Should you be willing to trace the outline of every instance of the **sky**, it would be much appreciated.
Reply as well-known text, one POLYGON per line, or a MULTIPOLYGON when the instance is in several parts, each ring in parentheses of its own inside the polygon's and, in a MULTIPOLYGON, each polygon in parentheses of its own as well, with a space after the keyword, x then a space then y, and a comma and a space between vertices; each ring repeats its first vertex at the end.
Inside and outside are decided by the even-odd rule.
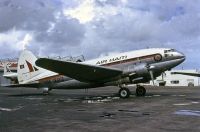
POLYGON ((73 56, 84 55, 86 59, 90 59, 107 55, 128 51, 146 48, 174 48, 182 52, 186 55, 186 60, 183 64, 179 66, 185 69, 200 69, 200 7, 199 9, 200 0, 30 0, 0 0, 0 59, 18 57, 20 52, 24 49, 30 50, 38 56, 73 56))

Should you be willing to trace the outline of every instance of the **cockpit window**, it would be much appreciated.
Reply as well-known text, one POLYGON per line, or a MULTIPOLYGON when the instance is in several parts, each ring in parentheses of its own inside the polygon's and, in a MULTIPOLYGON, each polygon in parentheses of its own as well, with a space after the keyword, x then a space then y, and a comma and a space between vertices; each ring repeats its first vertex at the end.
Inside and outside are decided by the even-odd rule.
POLYGON ((164 50, 164 53, 174 52, 176 50, 174 49, 170 49, 168 50, 164 50))

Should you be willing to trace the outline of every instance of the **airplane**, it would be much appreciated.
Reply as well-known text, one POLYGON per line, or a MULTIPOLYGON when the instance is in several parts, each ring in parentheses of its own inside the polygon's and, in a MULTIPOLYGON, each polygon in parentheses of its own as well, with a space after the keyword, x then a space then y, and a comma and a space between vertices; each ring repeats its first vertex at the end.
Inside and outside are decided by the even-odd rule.
POLYGON ((17 72, 12 72, 9 68, 9 64, 7 63, 3 63, 4 67, 4 72, 3 77, 4 77, 11 80, 13 84, 14 82, 14 84, 18 83, 17 78, 17 72))
POLYGON ((144 86, 140 85, 140 83, 144 83, 154 79, 159 76, 165 71, 173 68, 181 63, 185 60, 184 54, 173 49, 165 48, 151 48, 147 49, 138 50, 122 53, 112 56, 107 56, 82 62, 75 62, 65 61, 47 58, 36 58, 29 50, 24 50, 20 55, 18 62, 18 85, 9 85, 12 87, 32 87, 43 88, 44 92, 48 92, 53 89, 81 89, 102 87, 109 86, 117 86, 120 88, 118 93, 121 98, 128 98, 130 95, 130 91, 128 87, 127 89, 128 84, 136 84, 136 96, 143 96, 146 94, 146 90, 144 86))

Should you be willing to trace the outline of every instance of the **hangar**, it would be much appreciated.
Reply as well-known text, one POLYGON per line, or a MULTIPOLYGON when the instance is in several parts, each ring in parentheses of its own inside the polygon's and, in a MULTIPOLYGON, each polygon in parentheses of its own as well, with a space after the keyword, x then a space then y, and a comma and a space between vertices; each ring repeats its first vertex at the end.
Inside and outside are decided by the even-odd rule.
MULTIPOLYGON (((156 78, 156 80, 154 82, 156 86, 187 86, 191 87, 195 86, 199 86, 199 78, 197 77, 185 75, 175 74, 172 73, 174 72, 178 72, 195 73, 199 73, 198 70, 194 70, 192 69, 190 70, 175 70, 167 71, 160 76, 156 78)), ((151 83, 150 81, 150 85, 153 85, 152 81, 151 83)))

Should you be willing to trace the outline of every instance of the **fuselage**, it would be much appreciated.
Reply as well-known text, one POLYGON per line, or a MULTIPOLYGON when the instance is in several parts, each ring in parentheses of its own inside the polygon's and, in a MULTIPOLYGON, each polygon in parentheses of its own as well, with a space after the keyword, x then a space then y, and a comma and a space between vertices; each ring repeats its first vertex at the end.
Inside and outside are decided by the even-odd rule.
POLYGON ((80 63, 109 67, 111 67, 122 70, 124 72, 121 76, 114 78, 108 82, 107 83, 99 84, 81 82, 77 80, 69 78, 70 77, 63 76, 53 72, 45 73, 44 72, 45 76, 46 77, 42 76, 38 79, 39 83, 41 83, 41 87, 49 87, 53 89, 69 89, 90 88, 109 85, 120 85, 120 83, 127 83, 125 84, 134 83, 141 83, 150 81, 151 78, 149 73, 149 69, 153 70, 154 76, 155 78, 165 71, 173 68, 181 63, 185 60, 185 56, 181 53, 173 49, 163 48, 154 48, 152 49, 145 49, 128 52, 118 54, 111 56, 107 56, 100 58, 90 60, 83 62, 77 62, 80 63))

